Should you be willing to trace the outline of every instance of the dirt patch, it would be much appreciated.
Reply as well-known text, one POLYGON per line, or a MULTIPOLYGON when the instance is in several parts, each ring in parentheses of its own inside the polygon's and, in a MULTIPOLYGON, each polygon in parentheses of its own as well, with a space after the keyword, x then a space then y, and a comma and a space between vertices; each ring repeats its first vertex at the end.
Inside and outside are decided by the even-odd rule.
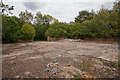
POLYGON ((2 67, 2 73, 3 73, 2 77, 5 78, 114 78, 118 77, 118 65, 117 67, 118 61, 118 44, 116 43, 104 43, 88 42, 84 41, 80 42, 72 42, 68 40, 61 40, 63 41, 48 42, 44 41, 40 42, 20 43, 12 44, 3 44, 3 55, 2 62, 3 60, 2 67))
POLYGON ((82 38, 84 39, 82 40, 89 41, 102 42, 108 42, 106 43, 113 42, 118 42, 116 43, 120 42, 120 38, 82 38))

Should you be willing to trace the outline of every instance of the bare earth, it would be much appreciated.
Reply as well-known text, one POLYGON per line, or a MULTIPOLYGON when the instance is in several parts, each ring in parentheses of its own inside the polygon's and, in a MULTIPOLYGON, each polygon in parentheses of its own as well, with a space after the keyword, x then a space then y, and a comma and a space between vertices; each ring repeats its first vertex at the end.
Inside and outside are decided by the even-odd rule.
POLYGON ((114 78, 118 76, 118 69, 117 65, 118 59, 118 44, 116 43, 108 43, 88 42, 84 41, 78 42, 72 42, 68 40, 62 40, 60 41, 49 41, 51 42, 43 41, 39 41, 27 43, 21 43, 7 44, 3 44, 2 69, 2 77, 5 78, 75 78, 73 77, 80 78, 105 78, 114 78))

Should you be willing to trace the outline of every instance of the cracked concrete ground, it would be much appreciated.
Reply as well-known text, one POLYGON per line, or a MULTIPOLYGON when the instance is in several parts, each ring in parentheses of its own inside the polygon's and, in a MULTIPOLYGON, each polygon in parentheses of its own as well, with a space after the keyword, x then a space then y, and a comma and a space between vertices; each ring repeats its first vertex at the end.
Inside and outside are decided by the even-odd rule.
POLYGON ((82 78, 114 78, 118 76, 118 65, 117 67, 118 61, 118 44, 116 43, 108 43, 88 42, 84 41, 78 42, 72 42, 68 40, 63 40, 59 41, 49 41, 51 42, 43 41, 39 41, 27 43, 19 43, 7 44, 3 44, 3 49, 2 54, 3 52, 2 59, 2 77, 5 78, 49 78, 75 78, 73 77, 82 78))

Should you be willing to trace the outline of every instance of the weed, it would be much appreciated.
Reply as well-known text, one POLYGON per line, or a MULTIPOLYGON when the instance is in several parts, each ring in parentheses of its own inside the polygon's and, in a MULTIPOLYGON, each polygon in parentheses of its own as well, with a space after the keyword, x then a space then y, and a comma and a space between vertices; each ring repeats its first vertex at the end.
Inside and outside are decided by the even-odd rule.
POLYGON ((116 63, 115 65, 116 67, 120 67, 120 63, 116 63))
POLYGON ((77 74, 73 74, 74 77, 78 77, 78 75, 77 74))
POLYGON ((82 72, 85 71, 85 68, 82 68, 82 72))
POLYGON ((52 61, 52 63, 55 63, 55 61, 52 61))
POLYGON ((118 67, 120 67, 120 63, 118 63, 118 67))
POLYGON ((85 65, 84 63, 84 67, 87 67, 88 66, 87 62, 85 65))

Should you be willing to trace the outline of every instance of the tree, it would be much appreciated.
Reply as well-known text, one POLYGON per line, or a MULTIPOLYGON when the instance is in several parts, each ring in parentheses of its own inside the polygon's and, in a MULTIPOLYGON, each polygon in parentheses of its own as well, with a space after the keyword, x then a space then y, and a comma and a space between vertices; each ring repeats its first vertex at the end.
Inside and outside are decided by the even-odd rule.
POLYGON ((42 24, 48 24, 53 20, 52 16, 48 15, 44 15, 43 17, 42 24))
POLYGON ((119 33, 120 29, 119 31, 119 25, 118 24, 119 20, 118 16, 119 18, 118 11, 114 10, 113 9, 110 13, 108 20, 109 18, 109 27, 111 30, 110 34, 112 38, 113 37, 117 37, 119 33))
POLYGON ((35 35, 35 31, 34 27, 26 23, 25 23, 21 29, 21 34, 20 38, 23 40, 33 40, 35 35))
POLYGON ((37 12, 35 17, 34 24, 35 25, 42 25, 43 17, 42 13, 41 12, 37 12))
POLYGON ((1 13, 5 15, 12 14, 12 12, 10 11, 14 10, 14 6, 11 6, 4 4, 2 0, 1 1, 0 6, 0 10, 3 12, 1 13))
POLYGON ((32 13, 27 11, 26 9, 25 12, 21 12, 19 15, 20 19, 25 22, 29 24, 31 24, 33 20, 33 14, 32 13))
POLYGON ((25 23, 24 21, 19 18, 15 16, 11 16, 14 20, 18 22, 18 24, 20 27, 21 29, 22 27, 25 23))
POLYGON ((3 42, 14 42, 18 40, 19 38, 18 33, 19 35, 20 28, 18 24, 13 18, 2 15, 2 38, 3 42))
POLYGON ((45 32, 46 37, 50 36, 51 37, 57 37, 55 38, 66 37, 67 35, 66 24, 62 23, 55 23, 51 25, 49 29, 45 32))
POLYGON ((56 22, 58 22, 58 20, 51 16, 47 14, 48 15, 44 15, 43 17, 42 24, 50 24, 56 22))
POLYGON ((37 25, 35 26, 36 34, 34 39, 37 40, 46 40, 46 36, 45 35, 46 29, 47 31, 50 25, 49 24, 45 24, 43 25, 37 25))
POLYGON ((46 29, 47 31, 50 26, 50 24, 55 23, 53 22, 58 22, 58 20, 53 17, 49 15, 45 15, 44 13, 44 17, 41 12, 37 12, 35 18, 34 23, 36 32, 35 39, 36 40, 46 40, 46 36, 45 35, 46 29))
POLYGON ((91 32, 90 33, 92 37, 100 37, 98 38, 102 37, 102 38, 106 37, 110 37, 109 32, 111 31, 109 27, 109 21, 108 17, 109 19, 109 14, 108 10, 104 9, 101 9, 98 14, 99 15, 95 15, 93 19, 92 21, 91 19, 91 23, 90 27, 91 25, 90 29, 91 27, 91 32))
POLYGON ((75 22, 81 23, 87 20, 91 20, 93 17, 93 13, 89 13, 88 11, 80 11, 78 16, 75 18, 75 22))
POLYGON ((115 10, 120 11, 120 1, 118 0, 115 2, 114 1, 113 10, 115 10))
POLYGON ((82 37, 81 33, 82 35, 81 31, 82 25, 80 23, 76 23, 72 25, 70 25, 70 38, 72 38, 77 39, 82 37))
POLYGON ((111 15, 113 14, 116 18, 117 20, 118 21, 114 20, 117 22, 118 26, 117 32, 117 36, 120 37, 120 1, 118 0, 115 1, 117 2, 114 2, 113 9, 113 13, 111 15), (117 14, 114 14, 115 13, 117 14), (118 17, 116 17, 116 16, 117 16, 118 17))
POLYGON ((34 24, 37 25, 47 24, 51 24, 55 22, 58 22, 58 20, 51 16, 47 14, 48 15, 44 14, 43 16, 41 12, 37 12, 35 17, 34 24))
POLYGON ((81 34, 82 38, 85 37, 96 37, 96 33, 94 33, 94 30, 98 29, 95 27, 98 27, 93 25, 93 21, 91 20, 87 20, 89 21, 85 21, 80 25, 82 25, 81 30, 81 34))

